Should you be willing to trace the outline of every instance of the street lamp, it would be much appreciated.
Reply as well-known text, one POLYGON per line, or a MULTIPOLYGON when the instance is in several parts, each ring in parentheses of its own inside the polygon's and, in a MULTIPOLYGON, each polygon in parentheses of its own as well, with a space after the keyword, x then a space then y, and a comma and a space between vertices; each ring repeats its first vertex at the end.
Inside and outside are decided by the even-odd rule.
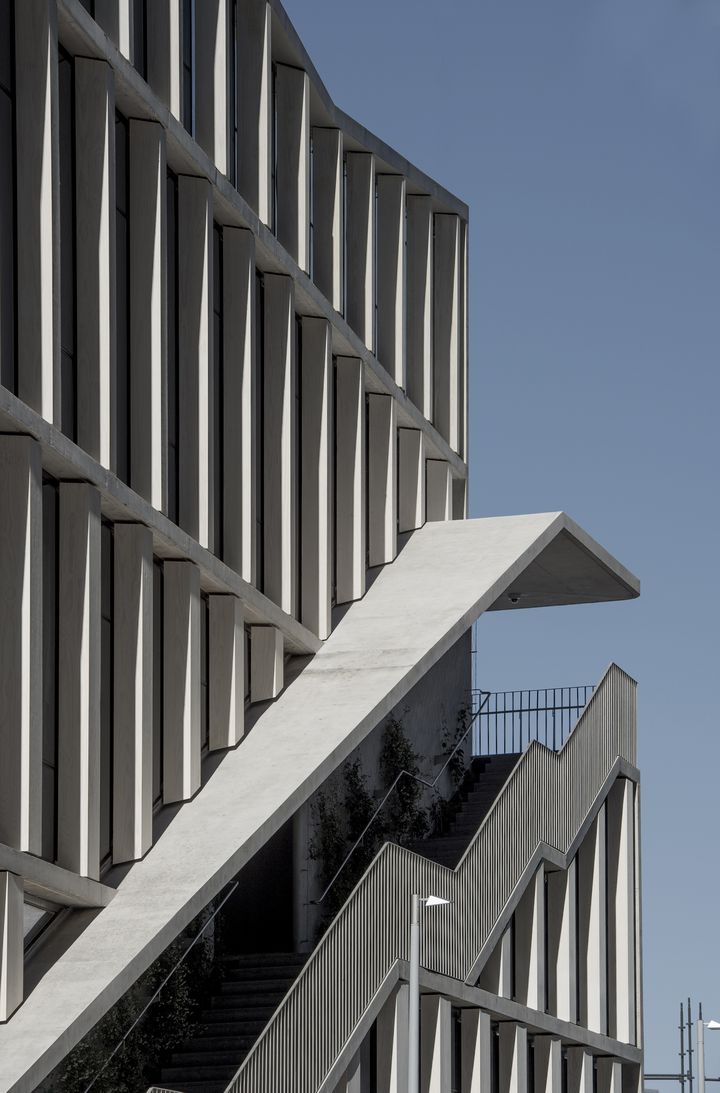
POLYGON ((420 1060, 419 1043, 420 998, 419 981, 420 959, 420 913, 423 903, 427 909, 451 904, 450 900, 434 895, 423 897, 413 893, 410 941, 409 1005, 408 1030, 408 1093, 419 1093, 419 1064, 420 1060))
POLYGON ((704 1038, 705 1028, 711 1031, 715 1031, 720 1030, 720 1022, 713 1020, 705 1023, 701 1016, 697 1021, 697 1048, 698 1070, 698 1093, 705 1093, 706 1076, 705 1073, 705 1059, 704 1038))

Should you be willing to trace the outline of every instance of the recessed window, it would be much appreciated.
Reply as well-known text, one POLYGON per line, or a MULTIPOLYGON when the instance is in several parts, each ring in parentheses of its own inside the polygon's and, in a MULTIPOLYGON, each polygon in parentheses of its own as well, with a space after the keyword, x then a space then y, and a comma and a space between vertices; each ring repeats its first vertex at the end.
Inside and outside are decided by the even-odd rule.
POLYGON ((23 920, 24 948, 26 952, 29 948, 39 937, 49 925, 58 911, 58 907, 43 900, 34 898, 25 900, 23 907, 23 920))

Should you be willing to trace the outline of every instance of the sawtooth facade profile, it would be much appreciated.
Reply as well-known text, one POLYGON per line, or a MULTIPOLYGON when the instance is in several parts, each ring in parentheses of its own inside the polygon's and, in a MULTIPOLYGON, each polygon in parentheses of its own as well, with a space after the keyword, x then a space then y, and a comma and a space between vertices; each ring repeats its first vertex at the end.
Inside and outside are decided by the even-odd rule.
MULTIPOLYGON (((468 520, 468 207, 335 105, 278 0, 0 0, 0 1093, 58 1090, 68 1060, 102 1040, 103 1023, 130 996, 141 1010, 157 961, 203 949, 210 962, 186 1036, 147 1059, 140 1089, 225 1093, 411 1093, 415 993, 410 942, 413 897, 437 897, 420 911, 419 1083, 423 1093, 640 1093, 642 1076, 639 796, 633 679, 612 664, 594 687, 489 694, 473 674, 472 627, 483 612, 633 599, 638 580, 563 512, 468 520)), ((100 1050, 94 1090, 114 1089, 100 1050)))

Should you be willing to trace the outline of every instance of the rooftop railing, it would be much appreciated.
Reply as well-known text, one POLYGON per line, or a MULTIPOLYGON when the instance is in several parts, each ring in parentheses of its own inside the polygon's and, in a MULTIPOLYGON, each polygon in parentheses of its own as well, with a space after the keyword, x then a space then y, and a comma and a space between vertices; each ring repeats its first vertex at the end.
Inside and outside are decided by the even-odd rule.
POLYGON ((522 753, 533 740, 557 752, 568 738, 594 691, 594 685, 574 686, 492 692, 473 690, 473 711, 472 752, 473 757, 522 753))

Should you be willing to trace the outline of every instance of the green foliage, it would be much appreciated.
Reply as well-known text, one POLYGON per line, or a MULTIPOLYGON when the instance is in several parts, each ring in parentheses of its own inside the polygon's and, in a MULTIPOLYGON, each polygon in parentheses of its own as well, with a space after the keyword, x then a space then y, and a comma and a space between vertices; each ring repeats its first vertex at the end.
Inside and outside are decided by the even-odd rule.
MULTIPOLYGON (((94 1085, 92 1093, 139 1093, 150 1086, 162 1057, 186 1040, 198 1009, 209 988, 213 970, 215 946, 210 938, 202 937, 170 979, 94 1085)), ((185 950, 213 912, 209 907, 185 934, 168 947, 165 951, 85 1037, 40 1087, 36 1093, 83 1093, 185 950)))
MULTIPOLYGON (((422 806, 423 788, 413 777, 402 777, 386 805, 386 838, 404 845, 424 836, 428 829, 428 811, 422 806)), ((407 735, 401 721, 393 716, 387 722, 380 758, 380 773, 386 790, 403 770, 414 776, 420 776, 419 757, 407 735)))

